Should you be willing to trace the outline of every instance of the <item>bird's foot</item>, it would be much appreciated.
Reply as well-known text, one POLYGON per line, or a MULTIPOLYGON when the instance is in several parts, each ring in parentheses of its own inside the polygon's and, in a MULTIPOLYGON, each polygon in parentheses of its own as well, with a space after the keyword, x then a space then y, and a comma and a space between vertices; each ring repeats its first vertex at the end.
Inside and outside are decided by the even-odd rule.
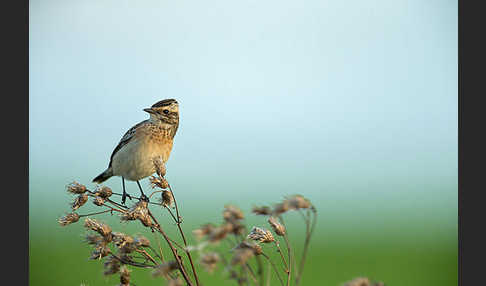
POLYGON ((122 195, 122 201, 120 202, 124 205, 126 204, 126 200, 127 196, 131 201, 132 199, 132 198, 129 194, 124 191, 122 195))
POLYGON ((149 202, 149 198, 144 194, 142 192, 141 198, 140 196, 140 200, 147 202, 149 202))

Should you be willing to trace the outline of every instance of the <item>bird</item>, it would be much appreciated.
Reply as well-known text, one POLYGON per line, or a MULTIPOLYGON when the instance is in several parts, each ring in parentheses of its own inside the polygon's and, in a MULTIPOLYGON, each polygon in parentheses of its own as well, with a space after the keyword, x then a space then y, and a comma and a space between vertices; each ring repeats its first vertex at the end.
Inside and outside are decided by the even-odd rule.
POLYGON ((135 125, 125 133, 111 154, 109 163, 107 169, 93 179, 93 182, 100 184, 113 176, 121 176, 123 190, 122 199, 122 204, 125 205, 126 197, 132 198, 126 193, 125 186, 125 179, 131 181, 136 181, 141 193, 141 199, 148 201, 138 181, 153 174, 157 171, 154 161, 164 164, 168 161, 173 145, 174 138, 179 126, 179 105, 176 99, 164 99, 142 110, 150 114, 150 118, 135 125))

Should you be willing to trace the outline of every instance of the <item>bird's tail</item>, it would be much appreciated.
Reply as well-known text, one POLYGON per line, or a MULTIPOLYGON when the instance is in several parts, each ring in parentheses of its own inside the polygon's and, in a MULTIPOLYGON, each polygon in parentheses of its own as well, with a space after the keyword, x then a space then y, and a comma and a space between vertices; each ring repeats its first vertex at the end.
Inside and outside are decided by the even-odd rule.
POLYGON ((93 182, 97 183, 101 183, 105 181, 114 175, 111 168, 108 168, 102 173, 93 179, 93 182))

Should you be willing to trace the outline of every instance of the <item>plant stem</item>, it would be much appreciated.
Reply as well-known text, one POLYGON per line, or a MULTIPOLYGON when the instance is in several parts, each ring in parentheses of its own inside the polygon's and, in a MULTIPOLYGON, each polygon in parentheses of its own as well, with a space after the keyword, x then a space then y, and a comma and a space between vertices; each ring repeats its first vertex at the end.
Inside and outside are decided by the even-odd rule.
POLYGON ((247 271, 249 274, 249 275, 253 281, 254 281, 256 285, 259 285, 259 283, 253 271, 249 265, 250 264, 247 263, 243 264, 243 266, 247 271))
POLYGON ((148 212, 149 214, 156 224, 156 227, 155 225, 156 230, 160 232, 168 244, 171 249, 174 256, 179 265, 179 270, 188 285, 193 286, 193 285, 188 276, 186 272, 183 264, 181 260, 179 254, 178 256, 177 251, 174 247, 171 241, 171 240, 163 230, 158 222, 149 209, 148 212))
POLYGON ((170 191, 173 198, 176 211, 177 218, 176 223, 184 243, 186 255, 188 256, 189 260, 192 270, 196 283, 197 286, 199 286, 200 285, 198 277, 195 268, 191 255, 187 248, 187 242, 183 231, 181 227, 181 223, 182 223, 178 208, 177 202, 175 196, 169 183, 168 182, 168 187, 170 191))
POLYGON ((93 215, 102 214, 108 212, 112 212, 112 211, 117 209, 110 208, 110 209, 103 211, 93 213, 81 215, 78 216, 81 217, 79 218, 93 215))
POLYGON ((271 265, 274 270, 274 271, 276 274, 282 286, 284 286, 284 283, 281 277, 280 276, 279 272, 276 267, 275 265, 268 256, 264 253, 260 254, 263 255, 271 265))
POLYGON ((260 284, 263 285, 264 283, 264 278, 263 267, 260 256, 258 255, 257 254, 256 259, 258 267, 257 273, 260 279, 260 284))
POLYGON ((125 260, 119 257, 110 251, 110 254, 115 258, 121 262, 125 264, 126 264, 138 267, 147 268, 155 268, 155 266, 154 265, 150 265, 141 263, 134 262, 125 260))
POLYGON ((280 248, 279 243, 276 239, 275 242, 275 244, 277 248, 277 253, 278 251, 280 255, 285 266, 285 271, 288 275, 289 271, 289 270, 285 259, 280 248))
POLYGON ((283 236, 287 247, 288 257, 288 269, 287 282, 287 286, 291 285, 290 284, 292 268, 292 260, 291 249, 288 237, 288 228, 286 227, 282 216, 280 215, 279 217, 280 221, 286 230, 283 236))
POLYGON ((317 214, 316 209, 312 206, 310 210, 308 210, 307 214, 308 214, 306 222, 307 229, 306 230, 306 236, 304 244, 304 248, 297 275, 296 280, 296 286, 299 285, 300 279, 301 279, 304 266, 309 245, 310 239, 315 228, 317 219, 317 214), (312 225, 309 230, 310 218, 310 212, 311 210, 313 214, 313 218, 312 225))
POLYGON ((271 272, 271 265, 269 261, 268 263, 267 278, 266 286, 270 286, 270 280, 271 274, 270 276, 271 272))

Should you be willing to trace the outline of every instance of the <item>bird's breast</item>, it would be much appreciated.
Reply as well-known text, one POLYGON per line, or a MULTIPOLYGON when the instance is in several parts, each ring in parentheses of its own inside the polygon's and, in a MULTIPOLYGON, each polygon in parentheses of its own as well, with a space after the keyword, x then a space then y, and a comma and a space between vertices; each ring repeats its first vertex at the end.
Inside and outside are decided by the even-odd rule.
POLYGON ((164 132, 141 132, 132 140, 116 153, 113 159, 113 164, 112 164, 114 175, 118 175, 133 181, 142 179, 155 173, 154 158, 160 158, 165 163, 169 158, 173 144, 173 140, 166 136, 164 132))

